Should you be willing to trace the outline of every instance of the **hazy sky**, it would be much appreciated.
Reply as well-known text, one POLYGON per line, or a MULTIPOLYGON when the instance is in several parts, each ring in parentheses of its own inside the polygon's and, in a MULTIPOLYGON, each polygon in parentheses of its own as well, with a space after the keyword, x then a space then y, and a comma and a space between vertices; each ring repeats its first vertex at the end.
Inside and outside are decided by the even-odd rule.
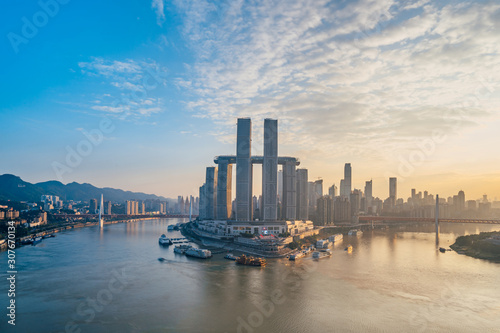
POLYGON ((74 181, 174 197, 178 195, 196 194, 215 155, 235 154, 236 117, 253 117, 253 154, 261 154, 263 118, 279 118, 279 154, 300 157, 301 166, 309 169, 310 180, 322 177, 326 185, 339 184, 346 161, 353 165, 353 187, 364 189, 364 181, 374 179, 374 196, 388 197, 388 176, 398 177, 398 196, 408 198, 412 187, 446 197, 464 189, 467 199, 475 199, 485 194, 500 198, 500 3, 496 1, 306 1, 294 0, 272 1, 62 1, 40 1, 6 2, 1 13, 1 59, 2 67, 0 118, 1 158, 0 173, 13 173, 32 183, 56 178, 65 183, 74 181), (93 134, 93 143, 85 135, 93 134))

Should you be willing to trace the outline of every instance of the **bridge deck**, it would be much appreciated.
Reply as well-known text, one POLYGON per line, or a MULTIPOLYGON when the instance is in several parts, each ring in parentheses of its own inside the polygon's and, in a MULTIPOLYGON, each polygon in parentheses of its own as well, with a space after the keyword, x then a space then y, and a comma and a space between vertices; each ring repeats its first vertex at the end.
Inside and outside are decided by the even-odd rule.
MULTIPOLYGON (((369 222, 374 221, 384 221, 388 222, 392 221, 399 222, 397 221, 406 222, 430 222, 434 223, 436 218, 428 218, 406 217, 384 216, 359 216, 359 221, 365 221, 369 222)), ((446 222, 447 223, 472 223, 493 224, 500 224, 500 220, 478 219, 459 219, 439 218, 438 222, 442 223, 446 222)))

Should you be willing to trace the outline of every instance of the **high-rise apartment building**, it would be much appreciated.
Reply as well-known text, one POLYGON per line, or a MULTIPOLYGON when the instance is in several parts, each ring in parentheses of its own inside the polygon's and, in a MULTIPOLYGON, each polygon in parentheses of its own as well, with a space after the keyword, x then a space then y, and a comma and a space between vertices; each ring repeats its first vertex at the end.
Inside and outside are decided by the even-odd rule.
POLYGON ((247 118, 239 118, 237 122, 237 135, 236 162, 237 166, 236 171, 236 219, 240 221, 252 221, 252 172, 251 147, 251 119, 247 118))
POLYGON ((307 220, 309 215, 308 211, 309 205, 308 201, 309 197, 308 190, 309 187, 308 182, 308 169, 297 169, 296 172, 296 219, 301 220, 307 220))

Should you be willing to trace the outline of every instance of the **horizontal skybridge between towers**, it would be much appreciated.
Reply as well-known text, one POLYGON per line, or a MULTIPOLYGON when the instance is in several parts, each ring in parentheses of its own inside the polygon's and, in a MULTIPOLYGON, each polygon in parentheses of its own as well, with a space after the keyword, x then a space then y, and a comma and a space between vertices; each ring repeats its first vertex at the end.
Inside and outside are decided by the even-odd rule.
MULTIPOLYGON (((236 164, 237 157, 234 155, 221 155, 223 156, 218 156, 214 157, 214 160, 215 164, 219 164, 219 162, 223 162, 229 164, 236 164)), ((300 161, 298 158, 294 157, 288 157, 282 156, 284 157, 278 157, 278 164, 283 165, 287 163, 295 163, 296 166, 300 165, 300 161)), ((251 156, 251 163, 254 164, 263 164, 264 157, 262 156, 251 156)))
MULTIPOLYGON (((372 222, 370 221, 376 222, 380 222, 384 221, 389 222, 430 222, 434 223, 436 218, 430 218, 408 217, 384 216, 359 216, 359 221, 372 222)), ((500 224, 500 220, 478 219, 456 219, 444 218, 440 218, 437 220, 441 223, 447 222, 452 223, 470 223, 493 224, 500 224)))

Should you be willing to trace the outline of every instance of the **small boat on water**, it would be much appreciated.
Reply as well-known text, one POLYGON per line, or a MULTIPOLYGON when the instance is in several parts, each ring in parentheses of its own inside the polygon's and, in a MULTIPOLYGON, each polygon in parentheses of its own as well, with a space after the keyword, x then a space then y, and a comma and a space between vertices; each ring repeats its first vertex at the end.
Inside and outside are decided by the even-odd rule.
POLYGON ((181 254, 185 254, 187 250, 191 249, 192 247, 191 245, 181 244, 183 245, 179 245, 175 246, 174 250, 174 253, 181 254))
POLYGON ((349 231, 348 234, 350 236, 360 236, 364 233, 360 230, 356 229, 353 229, 349 231))
POLYGON ((335 234, 329 237, 328 239, 331 243, 335 243, 341 241, 343 238, 343 234, 339 233, 337 234, 335 234))
POLYGON ((174 231, 174 227, 176 226, 173 225, 169 225, 167 228, 168 231, 174 231))
POLYGON ((327 258, 332 256, 332 254, 331 250, 327 249, 321 251, 317 251, 313 252, 312 258, 315 259, 320 259, 327 258))
POLYGON ((231 260, 235 260, 238 258, 231 253, 227 253, 224 257, 226 259, 231 260))
POLYGON ((242 255, 236 259, 236 264, 254 266, 264 266, 267 264, 266 263, 265 259, 261 258, 248 257, 243 254, 244 255, 242 255))
POLYGON ((157 259, 159 260, 158 261, 162 262, 166 261, 166 259, 162 257, 161 257, 157 259))
POLYGON ((172 244, 172 242, 169 238, 164 235, 166 234, 162 234, 159 239, 159 244, 163 246, 167 246, 172 244))
POLYGON ((185 255, 187 256, 204 259, 210 258, 212 255, 210 250, 204 249, 195 248, 191 247, 185 251, 185 255))
POLYGON ((44 238, 42 239, 57 237, 53 234, 48 234, 41 237, 44 238))
POLYGON ((348 245, 345 249, 346 252, 347 250, 347 253, 352 253, 353 249, 352 245, 348 245))
POLYGON ((301 258, 305 256, 311 252, 315 250, 314 246, 311 246, 301 251, 298 251, 289 256, 289 260, 295 261, 296 260, 301 258))
POLYGON ((40 243, 42 241, 42 237, 40 236, 36 236, 38 237, 34 237, 33 240, 32 245, 34 245, 40 243))
POLYGON ((21 242, 22 246, 23 245, 33 244, 33 238, 29 238, 25 239, 22 241, 21 242))

